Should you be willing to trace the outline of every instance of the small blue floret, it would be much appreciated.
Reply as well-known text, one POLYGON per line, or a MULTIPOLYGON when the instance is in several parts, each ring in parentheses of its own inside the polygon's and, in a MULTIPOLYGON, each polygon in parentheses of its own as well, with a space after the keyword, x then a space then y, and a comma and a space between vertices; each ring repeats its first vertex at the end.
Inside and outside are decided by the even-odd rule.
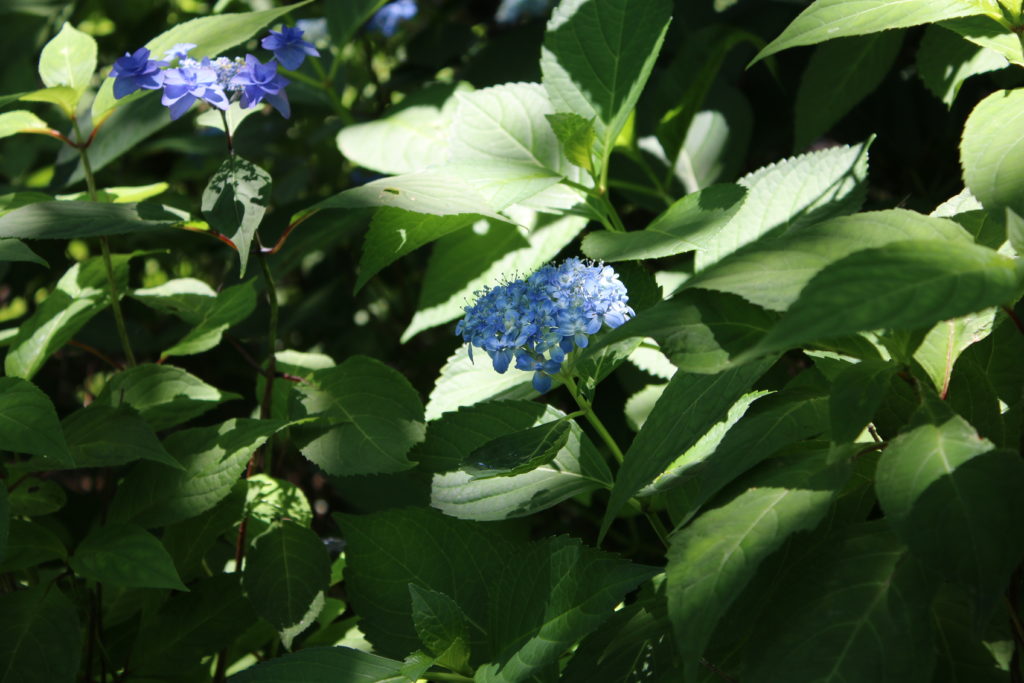
POLYGON ((387 37, 394 36, 401 24, 417 16, 418 8, 415 0, 397 0, 389 3, 376 12, 367 24, 367 29, 387 37))
POLYGON ((293 70, 299 68, 307 56, 319 56, 319 52, 313 45, 302 38, 303 30, 283 25, 280 32, 270 31, 268 36, 264 37, 261 42, 261 46, 274 54, 274 58, 286 69, 293 70))
POLYGON ((147 48, 143 47, 116 60, 109 76, 114 78, 113 93, 116 99, 122 98, 140 89, 153 90, 162 87, 164 74, 159 67, 166 66, 166 62, 149 60, 150 52, 147 48))
POLYGON ((273 61, 263 64, 251 54, 246 56, 245 64, 232 79, 232 86, 240 88, 242 93, 240 103, 243 108, 249 108, 265 100, 281 113, 287 119, 290 115, 290 105, 284 90, 289 83, 288 79, 277 73, 277 64, 273 61))

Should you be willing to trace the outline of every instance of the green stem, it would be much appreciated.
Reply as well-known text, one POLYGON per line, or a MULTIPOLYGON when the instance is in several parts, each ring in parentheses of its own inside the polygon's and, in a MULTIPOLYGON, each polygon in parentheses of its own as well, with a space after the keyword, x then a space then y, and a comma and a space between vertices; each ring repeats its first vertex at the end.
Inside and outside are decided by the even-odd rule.
POLYGON ((275 282, 269 266, 267 258, 257 240, 259 246, 256 255, 260 263, 265 282, 270 310, 267 344, 267 372, 265 376, 265 385, 263 398, 261 404, 261 419, 267 419, 271 418, 272 389, 274 378, 276 374, 276 358, 275 354, 278 329, 279 309, 275 282))
POLYGON ((566 374, 562 377, 565 385, 588 421, 598 434, 620 465, 624 462, 624 455, 612 436, 597 416, 591 405, 582 395, 575 381, 571 375, 566 374))
POLYGON ((287 77, 298 81, 317 89, 323 91, 335 113, 340 117, 345 125, 350 125, 355 122, 354 118, 342 105, 339 97, 331 82, 332 78, 326 74, 318 58, 311 58, 311 62, 321 79, 319 81, 303 73, 295 71, 281 70, 287 77))
POLYGON ((428 681, 462 683, 472 683, 475 679, 456 673, 434 672, 427 672, 421 675, 423 679, 428 681))
MULTIPOLYGON (((136 360, 129 339, 120 304, 120 294, 115 275, 107 236, 101 236, 100 240, 102 255, 107 276, 112 308, 123 351, 129 367, 136 366, 136 360)), ((79 143, 77 147, 82 163, 83 173, 85 177, 89 197, 92 202, 98 201, 98 195, 95 181, 95 177, 77 119, 72 119, 76 137, 79 143)))
POLYGON ((606 195, 600 192, 595 189, 564 178, 561 182, 567 186, 585 193, 589 197, 596 201, 598 204, 595 208, 602 212, 602 223, 609 231, 626 232, 625 228, 617 212, 606 195))

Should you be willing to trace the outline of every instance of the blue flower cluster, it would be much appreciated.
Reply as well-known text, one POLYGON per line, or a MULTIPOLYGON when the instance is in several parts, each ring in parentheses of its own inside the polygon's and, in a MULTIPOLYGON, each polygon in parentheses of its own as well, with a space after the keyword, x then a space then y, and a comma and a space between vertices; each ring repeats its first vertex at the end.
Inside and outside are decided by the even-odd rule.
POLYGON ((367 30, 378 33, 386 37, 391 37, 396 33, 400 25, 416 16, 418 12, 417 0, 397 0, 389 3, 376 12, 367 23, 367 30))
POLYGON ((559 372, 567 353, 588 346, 588 336, 596 333, 605 325, 615 329, 635 314, 628 304, 628 293, 611 266, 569 258, 559 266, 547 265, 524 280, 520 279, 477 293, 477 302, 465 308, 465 317, 457 324, 456 331, 469 345, 481 348, 490 356, 495 370, 504 374, 514 358, 516 369, 534 372, 533 385, 542 394, 552 386, 551 376, 559 372))
POLYGON ((277 72, 278 64, 291 71, 299 68, 306 56, 318 56, 319 52, 312 44, 304 40, 302 29, 283 26, 281 31, 271 31, 261 42, 261 46, 274 54, 266 64, 250 54, 243 59, 225 57, 194 59, 187 55, 197 45, 189 43, 177 44, 165 53, 164 60, 150 60, 150 50, 144 47, 117 59, 109 75, 114 79, 113 93, 117 100, 139 90, 163 90, 161 102, 168 107, 172 119, 177 119, 189 110, 195 102, 200 100, 225 111, 232 100, 236 98, 245 109, 266 101, 286 118, 290 116, 290 106, 284 89, 290 81, 277 72))

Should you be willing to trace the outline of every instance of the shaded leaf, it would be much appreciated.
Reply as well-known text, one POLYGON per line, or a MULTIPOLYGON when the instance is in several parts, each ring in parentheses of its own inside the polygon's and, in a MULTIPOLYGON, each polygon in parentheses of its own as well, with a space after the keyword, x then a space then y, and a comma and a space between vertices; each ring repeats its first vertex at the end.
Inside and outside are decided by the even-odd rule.
POLYGON ((265 170, 236 155, 231 155, 221 165, 208 183, 202 195, 202 212, 212 228, 228 236, 236 246, 240 262, 240 276, 244 277, 253 240, 270 199, 271 177, 265 170))
POLYGON ((115 586, 146 588, 167 588, 184 591, 188 590, 180 580, 171 557, 157 538, 137 525, 115 523, 96 528, 79 544, 70 560, 70 565, 79 576, 115 586))
POLYGON ((570 162, 588 171, 593 172, 592 153, 595 137, 595 133, 593 123, 577 114, 569 113, 556 113, 545 115, 561 146, 562 152, 570 162))
POLYGON ((469 671, 468 625, 465 616, 457 604, 445 594, 421 587, 411 582, 408 586, 412 603, 412 615, 417 633, 427 649, 437 657, 438 663, 452 670, 465 673, 469 671))
POLYGON ((1024 136, 1019 132, 1024 100, 1024 90, 1000 90, 989 95, 974 108, 965 125, 960 150, 965 184, 972 194, 991 212, 1011 207, 1018 215, 1024 215, 1024 136))
MULTIPOLYGON (((183 468, 164 448, 149 425, 130 409, 115 408, 99 405, 91 405, 70 415, 61 422, 71 451, 75 468, 115 466, 141 459, 154 461, 176 469, 183 468)), ((49 467, 53 467, 53 463, 46 463, 49 467)))
POLYGON ((11 238, 0 239, 0 262, 32 262, 48 268, 48 263, 32 251, 29 247, 19 240, 11 238))
POLYGON ((461 469, 466 472, 475 480, 484 479, 498 476, 509 477, 529 472, 550 462, 566 444, 570 430, 570 422, 565 419, 556 421, 492 439, 472 451, 461 469))
POLYGON ((0 216, 0 237, 14 237, 26 239, 59 239, 82 238, 137 233, 151 233, 172 227, 182 222, 186 217, 176 210, 151 202, 117 204, 100 202, 58 201, 41 201, 24 206, 0 216))
POLYGON ((76 609, 54 584, 42 583, 30 589, 10 592, 0 595, 0 680, 4 683, 70 683, 76 680, 81 650, 82 638, 76 609))
POLYGON ((131 407, 157 431, 177 425, 213 409, 222 402, 239 398, 236 394, 222 392, 182 369, 171 365, 142 364, 115 374, 107 383, 95 401, 95 405, 117 406, 125 404, 131 407))
POLYGON ((336 683, 339 679, 362 683, 413 683, 400 674, 404 663, 346 647, 315 647, 288 654, 256 665, 241 672, 230 678, 231 683, 281 683, 288 680, 300 680, 304 683, 336 683))
POLYGON ((935 26, 928 26, 925 31, 916 55, 917 72, 925 86, 949 108, 953 103, 963 83, 972 76, 997 70, 1006 67, 1008 63, 1005 57, 993 50, 974 45, 960 37, 954 32, 935 26))
POLYGON ((0 377, 0 442, 3 450, 13 453, 22 453, 50 458, 59 463, 70 465, 73 461, 59 423, 55 409, 49 398, 39 389, 29 381, 14 377, 0 377))

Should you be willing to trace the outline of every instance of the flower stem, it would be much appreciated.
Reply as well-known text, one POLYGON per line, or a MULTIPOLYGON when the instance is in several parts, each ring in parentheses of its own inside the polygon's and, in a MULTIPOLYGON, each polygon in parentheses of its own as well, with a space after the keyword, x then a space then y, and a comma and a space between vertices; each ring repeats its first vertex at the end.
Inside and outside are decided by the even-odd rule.
MULTIPOLYGON (((100 240, 102 255, 107 276, 112 309, 115 319, 116 326, 126 360, 129 367, 136 366, 136 361, 127 332, 122 311, 120 305, 120 294, 115 275, 107 236, 101 236, 100 240)), ((83 144, 83 137, 77 119, 72 119, 76 137, 79 142, 77 149, 82 162, 83 171, 90 200, 94 202, 98 201, 98 195, 94 176, 87 150, 87 145, 83 144)))
POLYGON ((588 421, 598 434, 620 465, 624 462, 624 455, 612 436, 595 413, 592 406, 582 395, 573 377, 567 373, 562 376, 565 385, 588 421))

